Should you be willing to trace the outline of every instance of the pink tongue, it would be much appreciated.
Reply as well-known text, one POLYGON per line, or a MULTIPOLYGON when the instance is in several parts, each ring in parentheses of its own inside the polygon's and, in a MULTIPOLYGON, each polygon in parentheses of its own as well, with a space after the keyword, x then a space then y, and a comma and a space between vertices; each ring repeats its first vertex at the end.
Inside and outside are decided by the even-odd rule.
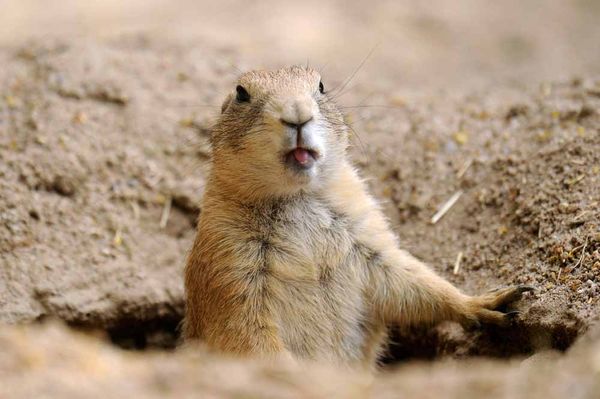
POLYGON ((304 164, 308 162, 309 160, 310 155, 308 151, 304 149, 300 148, 296 148, 293 153, 295 158, 300 164, 304 164))

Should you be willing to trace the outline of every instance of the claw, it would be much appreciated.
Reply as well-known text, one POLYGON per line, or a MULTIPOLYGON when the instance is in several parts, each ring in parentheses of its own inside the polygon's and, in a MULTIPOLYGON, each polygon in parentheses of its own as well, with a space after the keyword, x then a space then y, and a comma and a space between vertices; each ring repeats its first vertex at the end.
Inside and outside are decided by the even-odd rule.
POLYGON ((520 293, 529 292, 535 291, 535 287, 531 286, 523 285, 521 285, 517 287, 517 288, 520 293))
POLYGON ((534 287, 530 286, 521 285, 513 288, 511 294, 507 295, 503 301, 505 305, 514 302, 519 301, 522 297, 525 292, 530 292, 534 290, 534 287))
POLYGON ((535 288, 531 286, 522 285, 515 287, 514 291, 513 296, 508 302, 512 302, 520 300, 525 292, 530 292, 534 291, 535 288))
POLYGON ((465 330, 471 331, 479 329, 481 326, 481 322, 475 317, 467 317, 461 320, 461 324, 465 330))
POLYGON ((505 313, 505 318, 512 324, 514 324, 515 323, 522 313, 521 311, 512 311, 505 313))
POLYGON ((474 331, 478 330, 482 328, 482 323, 478 320, 474 320, 467 323, 469 324, 463 325, 463 328, 467 331, 474 331))

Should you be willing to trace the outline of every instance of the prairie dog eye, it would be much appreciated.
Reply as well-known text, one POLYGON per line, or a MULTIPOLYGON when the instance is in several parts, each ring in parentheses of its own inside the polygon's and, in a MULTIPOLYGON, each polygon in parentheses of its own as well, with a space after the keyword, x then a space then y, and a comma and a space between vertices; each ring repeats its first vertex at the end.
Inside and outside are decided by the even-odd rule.
POLYGON ((321 80, 319 83, 319 92, 322 94, 324 94, 324 86, 321 80))
POLYGON ((237 95, 236 96, 236 100, 239 102, 249 102, 250 100, 250 95, 245 88, 240 85, 239 84, 236 88, 237 95))

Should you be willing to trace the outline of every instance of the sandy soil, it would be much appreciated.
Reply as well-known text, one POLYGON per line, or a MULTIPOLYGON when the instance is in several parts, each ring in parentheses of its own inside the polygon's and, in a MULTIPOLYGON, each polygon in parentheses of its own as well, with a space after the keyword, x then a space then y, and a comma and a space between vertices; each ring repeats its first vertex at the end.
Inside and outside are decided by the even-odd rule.
POLYGON ((449 360, 433 363, 411 363, 375 377, 346 370, 333 369, 317 364, 292 364, 282 361, 268 363, 257 361, 243 361, 212 355, 200 350, 171 353, 119 351, 98 339, 73 333, 55 325, 46 325, 40 328, 5 327, 0 330, 0 343, 4 349, 0 355, 0 371, 3 375, 0 394, 4 398, 43 397, 80 398, 120 398, 127 396, 150 398, 176 397, 181 398, 344 398, 471 398, 531 398, 535 399, 582 398, 597 398, 600 387, 600 348, 598 338, 574 346, 566 356, 551 352, 540 353, 523 361, 513 360, 506 362, 483 360, 458 362, 449 360))
POLYGON ((68 1, 56 7, 48 21, 39 7, 8 1, 5 8, 13 18, 0 29, 0 142, 0 322, 12 325, 56 318, 87 332, 107 331, 107 335, 81 336, 56 325, 32 324, 27 327, 0 326, 0 369, 9 371, 5 392, 19 398, 48 390, 56 396, 76 395, 80 378, 90 379, 84 395, 130 392, 150 397, 173 391, 185 396, 198 391, 222 397, 239 393, 276 397, 327 397, 332 388, 341 398, 367 391, 380 396, 394 392, 423 396, 423 385, 431 395, 522 397, 593 397, 599 380, 598 333, 588 333, 600 315, 600 62, 595 49, 600 31, 592 22, 600 13, 594 2, 549 2, 542 10, 532 2, 496 8, 466 1, 451 7, 442 1, 430 6, 383 2, 365 12, 358 3, 332 3, 307 13, 294 6, 275 9, 287 24, 285 33, 255 5, 242 15, 265 23, 247 28, 225 11, 193 29, 191 21, 203 7, 185 2, 161 20, 166 4, 151 1, 143 16, 136 18, 134 1, 119 13, 94 3, 77 14, 86 27, 73 24, 68 1), (323 71, 326 86, 334 88, 345 80, 378 40, 383 41, 338 99, 354 131, 352 154, 406 248, 470 294, 517 282, 538 288, 519 305, 522 315, 511 328, 467 331, 449 323, 430 330, 396 331, 388 361, 402 361, 401 369, 375 378, 357 375, 356 380, 315 365, 327 378, 311 387, 303 382, 320 378, 281 366, 241 363, 190 351, 129 353, 110 346, 105 340, 127 348, 154 349, 174 346, 183 305, 182 266, 193 235, 210 155, 209 127, 239 68, 328 58, 334 46, 340 54, 323 71), (430 220, 442 204, 458 192, 461 196, 445 216, 433 225, 430 220), (253 376, 272 373, 272 366, 288 370, 260 384, 251 384, 253 376), (144 21, 140 35, 123 28, 127 20, 144 21), (475 355, 510 358, 514 360, 456 360, 475 355), (442 358, 447 360, 422 366, 405 360, 442 358), (241 376, 237 383, 220 384, 231 373, 241 376), (356 47, 343 45, 343 37, 355 39, 356 47), (199 368, 206 380, 191 381, 199 368), (532 16, 548 21, 531 27, 532 16), (174 376, 186 384, 172 386, 174 376), (35 383, 17 390, 25 380, 35 383))

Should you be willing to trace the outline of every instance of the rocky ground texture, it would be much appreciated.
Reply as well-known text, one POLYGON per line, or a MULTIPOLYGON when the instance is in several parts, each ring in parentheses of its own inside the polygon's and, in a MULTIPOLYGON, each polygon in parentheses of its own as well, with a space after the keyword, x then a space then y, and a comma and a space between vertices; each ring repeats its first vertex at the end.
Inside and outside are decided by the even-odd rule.
MULTIPOLYGON (((210 125, 235 77, 235 50, 199 42, 185 44, 129 37, 118 40, 39 40, 0 50, 0 213, 0 352, 1 396, 120 397, 128 393, 150 397, 170 395, 216 397, 395 397, 399 395, 426 397, 592 397, 600 391, 600 338, 594 325, 600 314, 600 79, 594 75, 537 84, 446 91, 440 90, 411 91, 392 81, 381 89, 358 84, 340 101, 353 131, 352 154, 406 248, 470 294, 509 284, 528 284, 537 288, 518 305, 522 314, 511 328, 464 331, 449 323, 430 330, 396 331, 388 361, 396 364, 377 376, 353 375, 313 364, 309 368, 283 363, 242 362, 187 349, 169 351, 175 345, 183 308, 182 267, 193 236, 210 156, 210 125), (458 200, 439 221, 430 222, 437 210, 453 196, 458 200), (415 359, 446 359, 430 363, 413 363, 415 359), (121 348, 147 349, 138 353, 121 348), (488 360, 474 355, 504 359, 488 360)), ((344 79, 324 73, 326 84, 334 87, 344 79)))

